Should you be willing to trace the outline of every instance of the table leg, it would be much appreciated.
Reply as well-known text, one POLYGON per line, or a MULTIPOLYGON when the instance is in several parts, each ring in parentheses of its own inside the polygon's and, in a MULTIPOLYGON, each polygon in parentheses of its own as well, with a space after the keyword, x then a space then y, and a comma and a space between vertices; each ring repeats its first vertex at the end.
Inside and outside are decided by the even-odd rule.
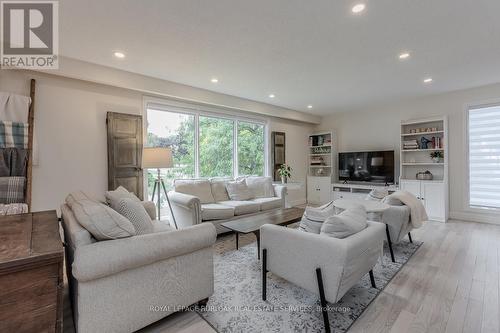
POLYGON ((260 230, 259 230, 252 232, 255 234, 257 241, 257 254, 259 261, 260 259, 260 230))

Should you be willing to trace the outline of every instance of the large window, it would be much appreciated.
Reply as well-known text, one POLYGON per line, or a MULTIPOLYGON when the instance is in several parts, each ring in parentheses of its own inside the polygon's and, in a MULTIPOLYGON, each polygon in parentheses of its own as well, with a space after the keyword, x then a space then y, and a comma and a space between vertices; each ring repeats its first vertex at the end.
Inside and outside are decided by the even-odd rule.
MULTIPOLYGON (((171 147, 173 152, 174 168, 160 171, 168 191, 172 188, 172 180, 180 178, 235 177, 245 175, 264 175, 266 171, 265 136, 265 123, 261 121, 236 118, 223 115, 217 115, 175 107, 163 106, 155 103, 147 106, 147 139, 146 146, 153 147, 171 147)), ((156 170, 148 170, 148 194, 151 196, 155 180, 157 176, 156 170)), ((166 212, 165 200, 162 193, 162 208, 166 212)))
POLYGON ((469 203, 471 207, 482 208, 492 208, 496 209, 500 208, 500 105, 492 106, 478 107, 469 109, 468 116, 469 168, 469 203))

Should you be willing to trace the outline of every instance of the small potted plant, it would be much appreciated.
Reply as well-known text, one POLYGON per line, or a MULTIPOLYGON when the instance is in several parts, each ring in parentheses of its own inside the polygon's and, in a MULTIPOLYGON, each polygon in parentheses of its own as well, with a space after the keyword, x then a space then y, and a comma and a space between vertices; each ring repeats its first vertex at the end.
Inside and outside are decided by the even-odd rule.
POLYGON ((289 165, 285 164, 282 164, 278 170, 278 174, 280 175, 282 183, 284 184, 287 183, 287 179, 291 177, 291 173, 292 169, 289 165))
POLYGON ((434 163, 440 163, 442 159, 444 156, 442 151, 435 151, 431 153, 430 152, 430 157, 431 157, 434 163))

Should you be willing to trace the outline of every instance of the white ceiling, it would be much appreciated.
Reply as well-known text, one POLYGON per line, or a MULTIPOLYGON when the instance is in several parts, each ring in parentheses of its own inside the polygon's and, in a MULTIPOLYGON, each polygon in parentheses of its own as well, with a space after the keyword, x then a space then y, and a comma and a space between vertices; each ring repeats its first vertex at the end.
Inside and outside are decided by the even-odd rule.
POLYGON ((60 4, 60 53, 65 56, 275 105, 309 113, 322 114, 356 109, 391 100, 422 96, 500 82, 500 0, 494 0, 255 0, 62 0, 60 4), (352 15, 351 8, 356 2, 366 2, 366 10, 360 15, 352 15), (402 51, 412 52, 408 61, 399 61, 398 54, 402 51), (118 49, 126 54, 126 59, 116 59, 113 54, 118 49), (435 82, 425 86, 421 80, 431 75, 435 82), (220 79, 218 84, 210 83, 212 76, 220 79), (271 93, 277 94, 273 100, 267 96, 271 93), (306 108, 310 103, 314 106, 311 111, 306 108))

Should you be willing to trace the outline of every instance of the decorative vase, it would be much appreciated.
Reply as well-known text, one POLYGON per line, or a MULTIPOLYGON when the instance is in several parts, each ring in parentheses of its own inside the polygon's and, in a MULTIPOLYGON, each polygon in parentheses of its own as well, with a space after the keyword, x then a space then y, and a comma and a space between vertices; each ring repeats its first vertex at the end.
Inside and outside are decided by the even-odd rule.
POLYGON ((287 182, 287 177, 282 176, 281 179, 282 184, 286 184, 287 182))
POLYGON ((433 157, 432 159, 434 163, 440 163, 441 162, 441 158, 439 157, 433 157))

